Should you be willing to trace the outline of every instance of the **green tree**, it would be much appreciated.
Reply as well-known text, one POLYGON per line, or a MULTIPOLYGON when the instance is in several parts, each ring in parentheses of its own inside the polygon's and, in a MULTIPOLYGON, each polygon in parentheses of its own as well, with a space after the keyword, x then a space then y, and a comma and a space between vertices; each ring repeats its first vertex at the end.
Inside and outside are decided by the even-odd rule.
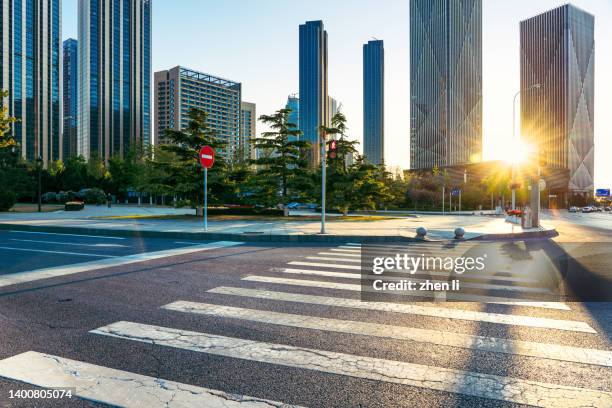
POLYGON ((8 91, 0 91, 0 131, 0 184, 2 187, 0 190, 0 211, 6 211, 13 207, 17 199, 18 192, 16 188, 19 182, 26 173, 25 167, 20 165, 20 160, 16 142, 12 136, 11 129, 11 125, 18 120, 8 114, 8 107, 3 105, 4 99, 8 97, 8 91))
POLYGON ((260 186, 256 195, 261 198, 268 196, 268 204, 273 204, 277 200, 285 204, 291 200, 303 197, 304 189, 304 184, 307 184, 308 174, 308 162, 306 158, 306 152, 311 145, 307 142, 298 140, 302 133, 295 124, 289 122, 288 119, 291 109, 282 109, 277 111, 272 115, 261 115, 259 120, 270 127, 270 131, 262 133, 263 137, 254 139, 254 147, 269 153, 250 162, 258 166, 257 178, 260 186), (279 191, 280 197, 274 194, 275 190, 279 191))
POLYGON ((207 113, 203 109, 192 108, 188 114, 189 121, 187 127, 179 131, 171 129, 165 130, 165 137, 169 144, 161 145, 158 150, 165 153, 155 157, 153 165, 158 167, 157 171, 162 171, 170 181, 166 184, 171 186, 174 194, 190 201, 199 210, 203 201, 203 171, 200 164, 199 151, 204 145, 210 146, 216 151, 214 167, 208 171, 209 202, 213 204, 220 204, 226 187, 227 165, 221 153, 227 145, 215 136, 208 123, 207 113))

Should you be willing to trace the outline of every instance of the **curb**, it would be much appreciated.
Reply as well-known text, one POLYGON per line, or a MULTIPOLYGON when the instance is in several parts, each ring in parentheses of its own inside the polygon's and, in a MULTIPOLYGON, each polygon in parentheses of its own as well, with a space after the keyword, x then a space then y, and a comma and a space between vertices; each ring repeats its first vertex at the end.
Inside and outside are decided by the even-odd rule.
MULTIPOLYGON (((423 240, 414 237, 400 236, 368 236, 346 235, 321 235, 317 234, 291 235, 245 233, 241 234, 205 232, 181 232, 122 230, 80 227, 45 226, 13 224, 0 223, 0 230, 7 230, 92 235, 139 238, 159 238, 205 240, 220 240, 244 242, 274 242, 307 243, 320 242, 324 243, 335 242, 357 242, 361 243, 382 242, 422 242, 423 240)), ((530 238, 551 238, 559 235, 555 229, 505 234, 486 234, 471 238, 465 239, 465 241, 483 240, 506 240, 511 239, 516 240, 530 238)))
POLYGON ((559 233, 554 229, 546 229, 548 230, 528 231, 519 233, 497 234, 484 234, 480 236, 469 239, 467 240, 506 240, 510 239, 515 240, 519 240, 533 238, 553 238, 559 236, 559 233))

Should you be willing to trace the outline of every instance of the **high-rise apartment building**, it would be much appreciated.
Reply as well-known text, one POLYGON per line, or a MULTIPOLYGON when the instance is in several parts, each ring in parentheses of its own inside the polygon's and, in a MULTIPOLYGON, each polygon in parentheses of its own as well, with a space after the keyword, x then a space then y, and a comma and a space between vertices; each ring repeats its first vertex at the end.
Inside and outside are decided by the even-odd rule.
MULTIPOLYGON (((294 94, 289 96, 286 104, 285 108, 292 110, 288 116, 288 123, 295 125, 294 129, 299 129, 299 99, 296 94, 294 94)), ((297 140, 298 138, 294 136, 290 136, 291 140, 297 140)))
POLYGON ((240 146, 240 151, 243 155, 243 159, 255 159, 256 157, 253 139, 256 139, 256 124, 257 120, 256 111, 256 104, 248 102, 241 102, 240 146))
POLYGON ((568 190, 572 193, 592 194, 594 187, 594 67, 594 16, 571 5, 564 5, 521 22, 520 28, 521 60, 521 89, 525 90, 540 85, 535 89, 521 93, 521 134, 526 141, 538 147, 540 164, 545 168, 569 170, 568 190))
POLYGON ((193 108, 200 108, 208 113, 208 124, 218 139, 226 143, 226 147, 218 153, 224 156, 227 160, 232 160, 240 150, 241 120, 241 84, 236 82, 196 71, 184 67, 179 66, 166 70, 154 73, 155 102, 155 144, 162 144, 167 143, 164 137, 164 132, 167 128, 178 130, 185 128, 189 122, 188 113, 193 108))
POLYGON ((310 162, 314 167, 319 162, 320 138, 319 129, 321 125, 329 124, 328 91, 328 68, 327 33, 324 29, 323 21, 309 21, 299 26, 299 128, 303 133, 302 139, 311 143, 310 162))
POLYGON ((364 154, 369 162, 373 164, 382 164, 384 161, 384 45, 382 40, 373 40, 363 45, 363 128, 364 154))
POLYGON ((41 157, 45 166, 62 157, 61 125, 61 91, 60 86, 62 66, 61 55, 61 0, 0 0, 0 89, 9 91, 9 96, 1 103, 8 107, 9 114, 19 119, 13 126, 13 135, 20 146, 22 155, 25 159, 32 160, 41 157))
POLYGON ((88 159, 96 157, 106 161, 115 154, 121 156, 136 145, 147 146, 151 141, 151 0, 79 0, 79 47, 78 51, 79 71, 78 90, 79 94, 78 125, 78 153, 88 159))
POLYGON ((63 159, 65 160, 70 157, 77 155, 77 117, 78 107, 77 103, 78 97, 78 42, 74 39, 68 39, 63 42, 63 130, 62 143, 63 159))
POLYGON ((410 86, 411 106, 410 129, 410 152, 411 168, 416 169, 458 165, 480 161, 482 153, 482 0, 410 0, 410 86))
POLYGON ((338 102, 334 97, 328 96, 328 100, 327 107, 328 111, 327 116, 327 125, 330 125, 331 123, 332 118, 338 113, 339 107, 340 106, 338 102))

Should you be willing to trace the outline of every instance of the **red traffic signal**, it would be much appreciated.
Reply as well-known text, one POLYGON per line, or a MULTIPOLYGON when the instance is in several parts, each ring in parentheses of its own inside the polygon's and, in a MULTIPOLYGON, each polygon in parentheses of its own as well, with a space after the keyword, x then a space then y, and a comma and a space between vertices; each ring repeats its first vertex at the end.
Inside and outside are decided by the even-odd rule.
POLYGON ((336 158, 337 152, 337 141, 335 140, 331 140, 329 143, 329 154, 330 158, 336 158))

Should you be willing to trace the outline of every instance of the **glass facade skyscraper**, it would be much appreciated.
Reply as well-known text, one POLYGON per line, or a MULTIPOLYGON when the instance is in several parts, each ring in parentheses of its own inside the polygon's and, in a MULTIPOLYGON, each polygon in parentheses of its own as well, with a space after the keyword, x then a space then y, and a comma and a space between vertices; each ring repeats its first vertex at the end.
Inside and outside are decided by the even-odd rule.
POLYGON ((151 143, 151 0, 79 0, 79 48, 78 52, 79 72, 78 152, 87 159, 97 157, 107 160, 114 155, 122 156, 126 151, 138 144, 145 146, 151 143))
MULTIPOLYGON (((289 96, 285 108, 288 109, 292 109, 288 117, 288 123, 295 125, 295 128, 299 129, 299 99, 295 94, 289 96)), ((292 141, 297 140, 297 138, 293 136, 289 136, 292 141)))
POLYGON ((363 45, 363 138, 364 154, 369 162, 373 164, 382 164, 384 161, 384 45, 382 40, 373 40, 363 45))
POLYGON ((480 161, 482 154, 482 0, 410 0, 410 86, 411 106, 410 129, 410 159, 412 170, 464 164, 480 161))
POLYGON ((571 5, 564 5, 521 22, 520 28, 521 44, 521 89, 527 89, 539 83, 539 89, 521 93, 521 135, 530 143, 538 146, 541 165, 547 168, 569 170, 568 191, 593 195, 594 183, 594 67, 595 61, 594 16, 571 5))
POLYGON ((78 42, 74 39, 68 39, 63 42, 63 127, 62 148, 64 160, 71 156, 77 155, 77 117, 78 107, 77 102, 78 96, 77 92, 78 88, 78 42))
POLYGON ((155 115, 156 125, 155 144, 162 144, 167 143, 164 137, 164 130, 168 128, 178 130, 184 129, 188 124, 189 119, 187 115, 192 108, 200 108, 207 112, 209 125, 216 137, 226 143, 226 148, 217 153, 232 161, 241 150, 241 84, 236 82, 189 69, 181 66, 177 66, 169 70, 155 72, 154 79, 155 85, 155 115))
POLYGON ((10 96, 2 102, 8 109, 10 115, 17 117, 20 121, 13 125, 13 135, 20 146, 24 158, 31 160, 41 157, 46 167, 50 162, 61 158, 61 101, 60 79, 62 67, 61 60, 61 0, 0 0, 0 89, 8 90, 10 96))
POLYGON ((329 124, 328 93, 328 67, 327 34, 321 21, 309 21, 299 26, 299 128, 303 133, 302 139, 311 143, 310 162, 313 166, 317 165, 320 156, 319 147, 319 126, 329 124))

